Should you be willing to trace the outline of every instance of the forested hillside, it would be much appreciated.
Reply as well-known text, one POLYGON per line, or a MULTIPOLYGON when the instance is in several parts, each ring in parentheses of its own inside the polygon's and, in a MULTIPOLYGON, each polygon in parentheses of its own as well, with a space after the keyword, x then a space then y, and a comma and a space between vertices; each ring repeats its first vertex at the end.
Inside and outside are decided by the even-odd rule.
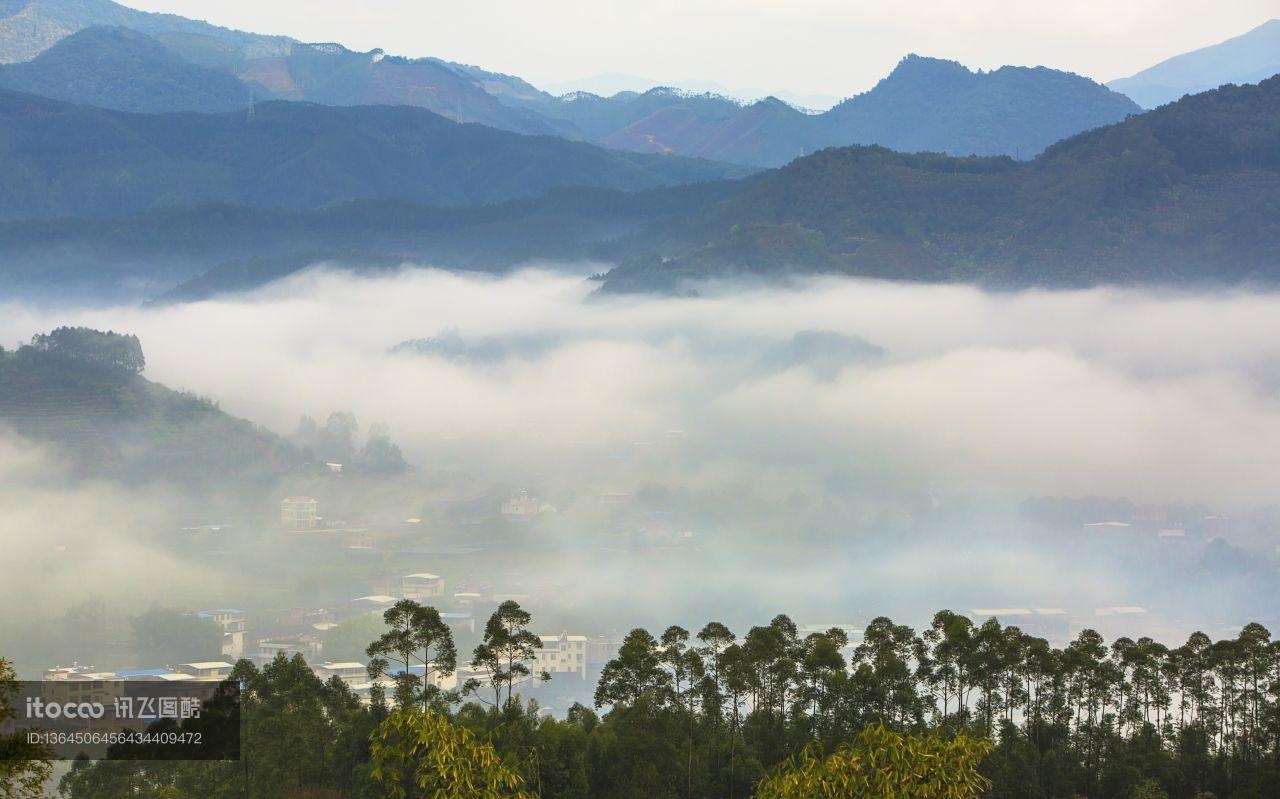
POLYGON ((1280 728, 1276 724, 1277 645, 1258 623, 1217 642, 1199 631, 1172 648, 1146 638, 1107 640, 1089 628, 1059 647, 1012 626, 942 611, 920 632, 883 616, 870 621, 858 642, 838 628, 803 636, 786 614, 738 634, 715 620, 693 631, 673 624, 658 634, 632 629, 597 680, 594 710, 577 703, 559 720, 519 696, 539 676, 529 668, 531 614, 511 600, 497 608, 471 658, 456 653, 451 632, 436 610, 405 600, 385 614, 388 632, 369 644, 369 655, 384 654, 370 672, 394 673, 393 688, 378 691, 368 707, 337 677, 323 684, 300 656, 279 656, 262 668, 241 660, 232 676, 244 686, 245 750, 251 754, 251 768, 238 763, 145 763, 120 746, 111 760, 78 762, 61 784, 69 799, 124 799, 140 790, 175 796, 249 795, 384 796, 408 777, 450 799, 469 797, 457 775, 486 796, 554 799, 681 799, 728 796, 774 799, 880 796, 1016 799, 1081 796, 1188 799, 1271 796, 1279 779, 1280 728), (449 675, 467 660, 487 677, 468 681, 461 695, 423 682, 421 672, 449 675))
POLYGON ((1254 86, 1224 87, 1061 142, 1028 165, 1001 158, 953 158, 937 155, 905 155, 878 148, 839 148, 822 151, 757 180, 739 194, 682 219, 666 222, 617 250, 630 260, 610 273, 605 290, 675 290, 685 279, 823 271, 908 280, 964 280, 996 285, 1088 285, 1100 282, 1238 283, 1244 281, 1270 282, 1280 275, 1280 78, 1254 86))
POLYGON ((552 137, 525 136, 474 125, 461 125, 422 109, 401 106, 333 107, 284 102, 263 103, 249 113, 138 115, 70 105, 25 94, 0 92, 0 218, 15 219, 60 216, 120 216, 156 208, 219 202, 261 207, 314 208, 362 198, 395 199, 446 206, 476 205, 538 195, 561 185, 633 190, 735 176, 749 172, 745 168, 683 158, 613 152, 552 137))
MULTIPOLYGON (((176 111, 224 111, 247 108, 255 90, 225 71, 190 63, 152 38, 125 28, 95 26, 65 38, 29 62, 0 66, 0 88, 76 103, 111 109, 148 113, 176 111)), ((265 99, 263 90, 258 89, 258 99, 265 99)))
POLYGON ((717 181, 629 192, 601 189, 562 188, 540 197, 475 208, 439 208, 398 201, 364 200, 311 210, 266 209, 221 205, 156 210, 126 218, 40 220, 0 223, 0 277, 14 294, 63 299, 73 297, 133 300, 141 298, 200 299, 224 292, 251 289, 315 263, 332 263, 358 269, 393 267, 406 263, 500 272, 533 258, 579 260, 592 257, 601 244, 637 232, 650 221, 691 212, 740 190, 738 182, 717 181))
POLYGON ((78 328, 60 328, 12 351, 0 351, 0 424, 20 435, 52 446, 54 452, 71 464, 75 475, 129 481, 167 480, 194 485, 231 482, 248 484, 297 466, 301 459, 291 446, 268 431, 224 413, 210 400, 170 390, 141 376, 146 362, 137 337, 78 328))
POLYGON ((139 12, 104 0, 14 0, 9 15, 0 8, 0 62, 36 60, 22 66, 23 82, 11 86, 69 100, 128 110, 159 110, 166 95, 182 101, 174 110, 223 111, 232 95, 242 104, 247 92, 226 92, 231 80, 254 88, 261 96, 339 106, 386 104, 420 106, 452 119, 528 134, 549 134, 634 152, 674 154, 755 166, 778 166, 827 146, 876 144, 903 151, 936 151, 956 155, 1001 154, 1027 159, 1062 137, 1118 120, 1141 109, 1126 97, 1082 76, 1047 68, 1005 67, 990 72, 972 71, 956 62, 910 55, 871 90, 852 97, 825 113, 810 114, 770 96, 747 103, 713 94, 692 94, 662 87, 604 97, 577 92, 558 98, 519 78, 436 58, 405 58, 375 50, 359 52, 335 43, 312 43, 235 31, 175 16, 139 12), (209 85, 223 89, 205 96, 181 89, 196 69, 218 75, 209 85), (134 39, 92 33, 95 25, 135 31, 134 39), (131 81, 111 80, 102 74, 105 63, 116 77, 131 73, 131 81))

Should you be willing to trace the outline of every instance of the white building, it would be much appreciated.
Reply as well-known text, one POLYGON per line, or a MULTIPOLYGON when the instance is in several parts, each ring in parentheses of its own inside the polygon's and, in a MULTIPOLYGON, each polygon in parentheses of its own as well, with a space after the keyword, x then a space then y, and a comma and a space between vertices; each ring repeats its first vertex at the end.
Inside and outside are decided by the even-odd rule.
POLYGON ((354 598, 350 603, 353 612, 357 614, 368 613, 380 615, 400 600, 395 597, 387 595, 376 594, 354 598))
POLYGON ((542 647, 535 650, 534 671, 545 671, 552 674, 578 673, 585 681, 587 674, 587 662, 588 640, 586 636, 561 633, 560 635, 540 635, 542 647))
POLYGON ((180 670, 198 680, 223 680, 230 676, 233 667, 231 663, 219 661, 208 661, 182 664, 178 665, 180 670))
POLYGON ((404 598, 419 602, 423 602, 430 599, 444 596, 445 586, 443 578, 438 575, 424 572, 406 575, 401 580, 401 593, 404 598))
POLYGON ((352 688, 368 682, 368 676, 366 664, 352 661, 353 662, 325 662, 313 667, 314 673, 323 681, 327 682, 335 676, 352 688))
POLYGON ((513 496, 501 505, 501 515, 512 518, 529 518, 537 515, 541 509, 541 505, 537 497, 530 497, 527 492, 523 491, 517 496, 513 496))
POLYGON ((281 504, 281 524, 287 529, 298 531, 315 529, 318 525, 318 503, 313 497, 305 496, 291 496, 284 499, 281 504))
POLYGON ((223 638, 221 646, 221 654, 230 659, 238 659, 244 656, 244 645, 246 629, 246 616, 243 611, 235 609, 215 609, 197 612, 196 617, 203 619, 208 619, 218 624, 223 630, 223 638))
POLYGON ((304 634, 273 639, 263 639, 258 642, 256 660, 259 665, 264 665, 272 661, 277 655, 282 654, 289 658, 296 654, 301 654, 304 658, 309 660, 318 657, 322 646, 319 637, 304 634))

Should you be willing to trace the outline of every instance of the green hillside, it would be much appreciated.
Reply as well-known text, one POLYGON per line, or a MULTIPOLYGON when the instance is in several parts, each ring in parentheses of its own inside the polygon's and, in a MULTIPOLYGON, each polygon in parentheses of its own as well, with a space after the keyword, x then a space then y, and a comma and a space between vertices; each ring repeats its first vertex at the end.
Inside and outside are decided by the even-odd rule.
POLYGON ((1271 282, 1280 276, 1280 81, 1280 77, 1255 86, 1224 87, 1064 141, 1026 165, 1003 158, 953 158, 940 155, 905 155, 878 148, 827 149, 752 182, 743 192, 686 217, 662 223, 614 250, 626 262, 608 274, 605 291, 677 290, 686 279, 822 271, 910 280, 966 280, 992 285, 1088 285, 1100 282, 1271 282))
POLYGON ((136 337, 77 328, 61 328, 13 351, 0 351, 0 423, 25 437, 53 446, 54 451, 71 463, 77 475, 132 481, 164 480, 191 485, 234 482, 249 484, 295 467, 300 458, 294 449, 269 431, 223 413, 214 403, 187 393, 177 392, 141 377, 142 352, 136 337))
POLYGON ((96 27, 83 30, 62 40, 30 62, 0 66, 0 88, 40 95, 58 100, 119 110, 152 113, 171 111, 226 111, 248 107, 251 96, 251 88, 227 72, 190 63, 153 39, 125 28, 96 27))
POLYGON ((436 208, 392 200, 363 200, 315 210, 266 209, 219 205, 157 210, 125 218, 36 220, 0 222, 0 280, 11 294, 56 301, 130 302, 162 295, 168 300, 191 300, 255 287, 315 263, 335 263, 355 269, 413 263, 498 272, 533 259, 579 260, 593 257, 603 243, 635 233, 654 220, 692 212, 742 189, 736 181, 716 181, 631 192, 576 188, 557 189, 541 197, 473 208, 436 208))
POLYGON ((562 185, 631 190, 739 176, 750 169, 685 158, 616 152, 548 136, 526 136, 475 125, 458 124, 421 108, 398 106, 331 107, 276 101, 258 105, 252 116, 243 111, 221 114, 134 114, 66 104, 26 94, 0 91, 0 219, 121 216, 158 208, 215 202, 269 208, 315 208, 363 198, 390 199, 444 206, 477 205, 539 195, 562 185))

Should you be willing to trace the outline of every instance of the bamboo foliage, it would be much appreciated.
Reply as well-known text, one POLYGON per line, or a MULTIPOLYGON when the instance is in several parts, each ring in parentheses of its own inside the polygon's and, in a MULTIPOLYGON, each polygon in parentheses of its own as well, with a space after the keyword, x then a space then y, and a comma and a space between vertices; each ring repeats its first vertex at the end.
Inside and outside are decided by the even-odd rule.
POLYGON ((758 799, 974 799, 991 785, 979 772, 978 765, 991 750, 991 742, 961 733, 948 739, 936 734, 914 735, 892 731, 882 725, 875 725, 860 732, 854 743, 841 745, 824 757, 819 746, 809 745, 797 756, 786 760, 758 786, 758 799))
POLYGON ((490 744, 478 740, 471 731, 454 724, 442 715, 413 708, 404 708, 391 713, 376 730, 371 742, 373 768, 371 775, 389 799, 532 799, 521 776, 506 765, 490 744))

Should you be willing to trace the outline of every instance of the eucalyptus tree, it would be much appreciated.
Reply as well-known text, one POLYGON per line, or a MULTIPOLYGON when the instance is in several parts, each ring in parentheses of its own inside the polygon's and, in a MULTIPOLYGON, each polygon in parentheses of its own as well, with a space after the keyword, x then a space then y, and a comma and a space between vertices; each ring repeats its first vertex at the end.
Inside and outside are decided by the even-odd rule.
POLYGON ((626 635, 619 649, 619 655, 605 664, 595 691, 594 699, 597 708, 609 705, 636 705, 647 699, 655 709, 670 705, 672 698, 672 675, 663 668, 662 651, 657 640, 644 628, 635 628, 626 635))
POLYGON ((914 664, 925 652, 924 644, 909 626, 895 624, 887 617, 878 617, 866 626, 862 642, 855 647, 852 660, 855 680, 861 684, 866 696, 873 704, 869 709, 873 717, 896 728, 923 725, 924 701, 916 682, 914 664))
POLYGON ((723 689, 722 672, 722 663, 725 650, 736 642, 736 637, 728 627, 721 622, 711 621, 698 632, 696 637, 700 645, 696 649, 704 665, 705 675, 699 683, 699 689, 704 716, 713 722, 722 721, 724 714, 724 704, 727 695, 723 689))
MULTIPOLYGON (((513 701, 514 685, 526 679, 549 680, 551 676, 543 670, 535 674, 529 664, 536 659, 536 650, 542 647, 542 640, 528 629, 533 616, 512 599, 501 603, 486 622, 481 643, 475 647, 470 666, 485 674, 488 685, 494 696, 492 709, 497 712, 513 701), (502 699, 505 688, 506 700, 502 699)), ((463 685, 464 694, 477 695, 484 683, 472 677, 463 685)))
POLYGON ((394 694, 398 706, 402 708, 420 704, 425 708, 440 695, 437 679, 456 672, 457 654, 451 630, 434 607, 425 607, 413 600, 402 599, 384 612, 383 619, 389 629, 367 647, 366 652, 370 659, 367 669, 371 679, 376 680, 391 674, 395 685, 394 694), (415 672, 420 665, 422 672, 421 677, 415 672))

